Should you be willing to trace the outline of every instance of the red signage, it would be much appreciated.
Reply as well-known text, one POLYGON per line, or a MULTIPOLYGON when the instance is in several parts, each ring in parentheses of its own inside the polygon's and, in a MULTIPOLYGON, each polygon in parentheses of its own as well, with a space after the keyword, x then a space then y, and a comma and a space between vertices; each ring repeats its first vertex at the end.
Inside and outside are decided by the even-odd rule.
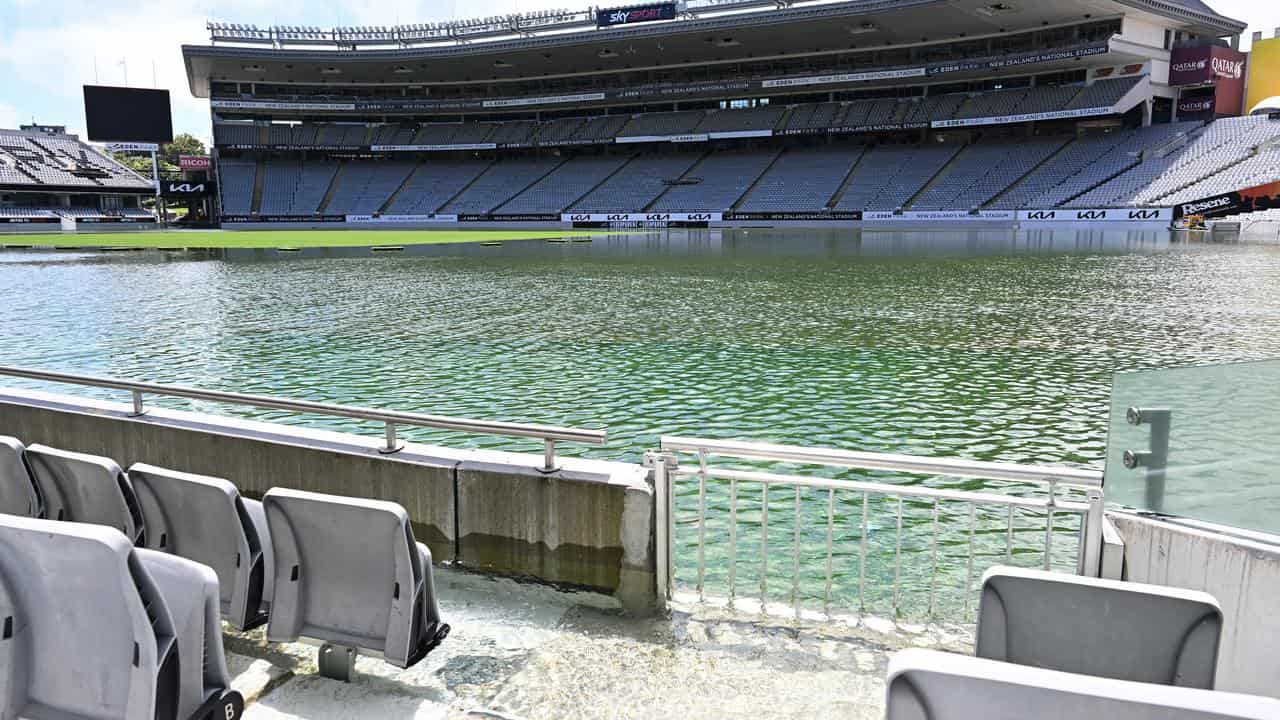
POLYGON ((179 166, 181 170, 209 170, 211 167, 211 159, 206 156, 201 156, 181 155, 179 158, 179 166))
POLYGON ((1218 46, 1177 48, 1172 52, 1169 81, 1172 86, 1211 85, 1215 87, 1213 113, 1219 115, 1239 115, 1242 111, 1245 82, 1247 55, 1229 48, 1218 46))

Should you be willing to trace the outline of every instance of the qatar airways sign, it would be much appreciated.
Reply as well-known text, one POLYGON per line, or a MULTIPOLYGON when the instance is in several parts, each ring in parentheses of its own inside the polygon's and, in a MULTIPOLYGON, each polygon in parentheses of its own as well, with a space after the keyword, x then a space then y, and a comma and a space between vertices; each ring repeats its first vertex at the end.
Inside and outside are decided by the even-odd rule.
POLYGON ((1214 46, 1178 48, 1172 52, 1170 71, 1170 84, 1174 86, 1204 84, 1219 79, 1229 81, 1242 82, 1245 74, 1246 55, 1226 47, 1214 46))
POLYGON ((607 27, 665 20, 672 20, 676 18, 677 11, 675 2, 663 3, 629 7, 597 10, 597 27, 607 27))

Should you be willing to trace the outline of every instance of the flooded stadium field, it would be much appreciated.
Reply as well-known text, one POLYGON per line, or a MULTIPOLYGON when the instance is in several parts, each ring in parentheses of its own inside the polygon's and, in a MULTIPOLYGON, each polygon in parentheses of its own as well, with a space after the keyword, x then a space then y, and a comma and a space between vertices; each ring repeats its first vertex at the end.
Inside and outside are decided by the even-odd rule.
MULTIPOLYGON (((1116 371, 1280 356, 1280 244, 1178 243, 1165 233, 1051 231, 849 232, 743 230, 598 236, 591 242, 509 242, 501 246, 459 245, 410 247, 393 254, 364 249, 230 250, 211 253, 0 250, 0 358, 7 364, 439 414, 609 429, 610 443, 604 448, 563 447, 562 452, 635 461, 665 433, 985 459, 1102 466, 1109 386, 1116 371)), ((528 442, 405 429, 404 436, 420 441, 538 451, 528 442)), ((297 416, 172 401, 176 405, 299 423, 297 416)), ((310 424, 377 434, 381 428, 316 418, 310 424)), ((1027 553, 1044 532, 1026 527, 1027 553)))

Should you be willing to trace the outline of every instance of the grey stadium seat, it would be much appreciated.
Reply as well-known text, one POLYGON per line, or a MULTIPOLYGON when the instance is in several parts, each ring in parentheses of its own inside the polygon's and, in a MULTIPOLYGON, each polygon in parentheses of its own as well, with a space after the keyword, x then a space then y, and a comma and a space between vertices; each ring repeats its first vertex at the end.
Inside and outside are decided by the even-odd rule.
POLYGON ((173 471, 143 464, 135 464, 129 469, 128 476, 136 492, 147 531, 145 547, 179 556, 211 567, 218 576, 220 591, 220 614, 238 629, 247 630, 264 624, 269 609, 272 571, 270 540, 261 503, 241 497, 237 488, 227 480, 173 471))
POLYGON ((41 501, 32 480, 25 453, 25 448, 21 442, 12 437, 0 436, 0 514, 21 515, 31 517, 39 517, 43 510, 41 501))
POLYGON ((103 526, 0 515, 0 717, 71 720, 234 719, 243 710, 243 699, 229 687, 216 613, 216 579, 211 570, 185 559, 138 550, 117 530, 103 526))
POLYGON ((341 646, 377 652, 396 667, 409 667, 420 660, 447 636, 449 629, 441 620, 435 597, 429 549, 415 541, 406 511, 399 504, 274 488, 263 497, 275 556, 275 585, 267 636, 270 642, 289 642, 305 637, 341 646))
POLYGON ((33 479, 45 503, 45 517, 49 519, 104 525, 120 530, 136 544, 143 544, 145 534, 143 521, 133 489, 126 475, 114 461, 108 458, 60 450, 42 445, 32 445, 27 448, 27 456, 33 479))
POLYGON ((983 580, 976 638, 976 656, 1012 663, 1122 680, 1207 689, 1213 689, 1223 618, 1217 602, 1206 593, 1171 588, 1022 569, 998 567, 988 571, 983 580))
POLYGON ((1270 698, 1125 681, 1041 669, 934 651, 913 649, 897 653, 889 663, 886 699, 886 720, 1076 720, 1256 720, 1280 718, 1280 701, 1270 698))

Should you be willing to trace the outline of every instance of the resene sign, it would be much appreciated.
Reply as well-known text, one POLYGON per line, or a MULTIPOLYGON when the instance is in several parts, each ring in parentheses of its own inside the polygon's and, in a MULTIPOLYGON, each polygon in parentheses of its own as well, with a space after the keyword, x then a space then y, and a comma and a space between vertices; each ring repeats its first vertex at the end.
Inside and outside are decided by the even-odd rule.
POLYGON ((677 13, 675 2, 663 3, 608 9, 597 9, 597 27, 606 27, 664 20, 675 20, 677 13))

